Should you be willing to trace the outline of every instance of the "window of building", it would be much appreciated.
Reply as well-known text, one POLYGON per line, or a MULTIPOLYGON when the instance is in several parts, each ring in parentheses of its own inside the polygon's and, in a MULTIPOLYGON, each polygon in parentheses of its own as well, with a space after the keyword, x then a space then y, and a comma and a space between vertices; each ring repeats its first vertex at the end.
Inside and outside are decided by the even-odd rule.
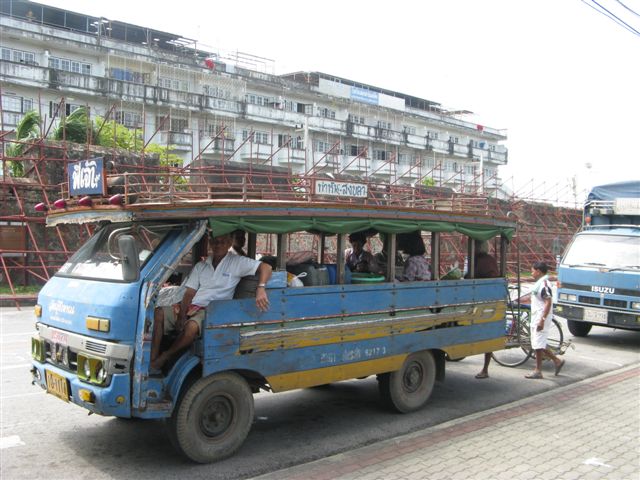
MULTIPOLYGON (((109 68, 109 77, 114 79, 119 80, 135 83, 149 83, 149 74, 145 74, 140 72, 134 71, 128 69, 114 68, 109 68)), ((86 73, 84 70, 82 73, 86 73)))
POLYGON ((330 109, 321 107, 318 111, 319 112, 319 116, 326 118, 335 119, 336 113, 335 111, 330 109))
POLYGON ((391 130, 392 126, 390 122, 384 121, 378 121, 377 123, 377 127, 379 128, 391 130))
POLYGON ((349 114, 348 117, 348 121, 353 123, 356 124, 364 125, 365 123, 365 118, 362 116, 355 115, 353 114, 349 114))
MULTIPOLYGON (((60 103, 51 101, 49 103, 49 117, 52 118, 57 117, 61 117, 62 113, 59 111, 60 103)), ((68 116, 74 111, 81 107, 81 105, 68 103, 64 103, 64 115, 68 116)))
POLYGON ((163 88, 179 91, 190 91, 190 86, 188 82, 181 80, 164 77, 159 77, 158 81, 158 85, 163 88))
POLYGON ((350 155, 353 156, 359 156, 363 157, 365 155, 366 147, 362 145, 350 145, 350 155))
POLYGON ((414 126, 407 125, 403 125, 403 131, 408 134, 415 135, 416 133, 416 127, 414 126))
POLYGON ((142 124, 142 117, 141 113, 130 111, 117 111, 115 114, 115 120, 116 122, 129 128, 141 128, 142 124))
MULTIPOLYGON (((253 143, 263 144, 270 145, 269 138, 269 133, 266 132, 254 131, 253 138, 253 143)), ((242 136, 244 142, 249 138, 250 132, 247 130, 242 130, 242 136)))
POLYGON ((304 149, 304 142, 301 136, 293 137, 289 136, 291 135, 282 134, 278 134, 278 147, 283 147, 288 143, 289 148, 301 150, 304 149))
POLYGON ((267 106, 270 102, 270 98, 268 97, 255 94, 252 94, 248 93, 245 97, 247 103, 262 106, 267 106))
POLYGON ((21 113, 25 113, 28 111, 33 109, 33 100, 18 96, 8 95, 4 95, 2 98, 2 110, 7 111, 21 113))
POLYGON ((203 93, 206 95, 219 98, 230 99, 231 97, 231 91, 227 89, 214 85, 203 85, 203 93))
POLYGON ((449 141, 455 144, 458 144, 459 142, 459 138, 457 137, 450 136, 449 139, 449 141))
POLYGON ((55 57, 49 57, 49 67, 55 69, 75 73, 81 73, 87 75, 91 75, 91 64, 76 61, 63 58, 55 57))
POLYGON ((391 157, 391 152, 385 150, 379 149, 374 149, 373 152, 373 158, 374 160, 387 161, 391 160, 392 156, 391 157))
POLYGON ((11 61, 19 63, 35 64, 35 54, 32 52, 18 50, 5 47, 0 47, 0 56, 2 60, 7 61, 11 61))
POLYGON ((434 131, 428 131, 427 134, 427 138, 435 140, 438 140, 439 138, 439 133, 434 131))

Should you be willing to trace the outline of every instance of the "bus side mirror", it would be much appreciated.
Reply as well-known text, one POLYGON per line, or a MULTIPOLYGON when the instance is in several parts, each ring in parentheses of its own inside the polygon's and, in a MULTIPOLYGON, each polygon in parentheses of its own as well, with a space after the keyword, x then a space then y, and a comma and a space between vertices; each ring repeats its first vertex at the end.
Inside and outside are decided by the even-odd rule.
POLYGON ((138 253, 133 236, 129 235, 121 235, 118 239, 118 245, 120 252, 122 263, 122 268, 123 280, 127 282, 134 282, 138 280, 140 267, 138 253))

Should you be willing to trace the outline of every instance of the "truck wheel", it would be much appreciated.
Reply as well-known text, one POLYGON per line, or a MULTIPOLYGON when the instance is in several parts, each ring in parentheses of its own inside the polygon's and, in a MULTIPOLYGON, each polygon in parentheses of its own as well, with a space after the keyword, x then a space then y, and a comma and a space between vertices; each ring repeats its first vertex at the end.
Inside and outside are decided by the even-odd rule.
POLYGON ((592 324, 577 321, 567 320, 568 329, 573 335, 579 337, 583 337, 587 336, 590 331, 592 327, 592 324))
POLYGON ((380 394, 385 405, 399 412, 404 413, 414 411, 422 407, 428 400, 433 390, 436 374, 436 365, 432 354, 427 350, 409 355, 400 369, 394 372, 382 374, 378 376, 380 394))
POLYGON ((176 407, 168 423, 169 435, 182 453, 193 461, 200 463, 209 463, 229 457, 240 447, 248 434, 253 420, 254 410, 253 397, 249 386, 242 377, 234 373, 227 372, 200 379, 188 388, 176 407))

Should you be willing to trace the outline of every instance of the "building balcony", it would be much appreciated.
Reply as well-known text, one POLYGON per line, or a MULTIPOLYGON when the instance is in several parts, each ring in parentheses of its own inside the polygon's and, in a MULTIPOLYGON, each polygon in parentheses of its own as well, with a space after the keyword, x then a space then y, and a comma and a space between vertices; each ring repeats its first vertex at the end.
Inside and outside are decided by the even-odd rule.
POLYGON ((171 132, 166 131, 162 131, 158 133, 158 144, 163 145, 169 145, 173 146, 177 150, 188 150, 192 148, 192 138, 191 134, 187 133, 171 132))

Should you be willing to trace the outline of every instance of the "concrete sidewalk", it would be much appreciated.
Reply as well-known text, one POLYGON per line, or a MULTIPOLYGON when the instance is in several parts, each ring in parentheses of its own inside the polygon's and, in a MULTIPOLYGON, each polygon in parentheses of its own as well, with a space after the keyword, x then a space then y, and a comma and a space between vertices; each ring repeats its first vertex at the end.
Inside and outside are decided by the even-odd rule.
POLYGON ((631 366, 480 413, 471 415, 424 430, 377 443, 313 462, 274 472, 257 478, 261 480, 382 479, 386 480, 401 479, 474 479, 518 480, 531 479, 577 479, 640 480, 640 363, 631 366))

